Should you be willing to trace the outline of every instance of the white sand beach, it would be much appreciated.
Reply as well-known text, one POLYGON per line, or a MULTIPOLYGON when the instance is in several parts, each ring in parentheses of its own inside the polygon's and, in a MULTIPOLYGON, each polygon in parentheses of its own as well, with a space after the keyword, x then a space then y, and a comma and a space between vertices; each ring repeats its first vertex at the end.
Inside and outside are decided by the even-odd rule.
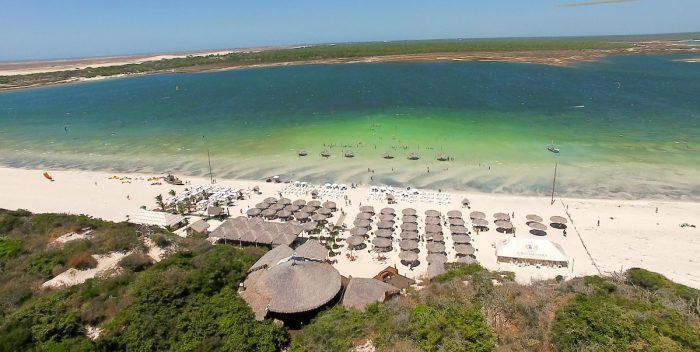
MULTIPOLYGON (((394 208, 397 214, 396 224, 400 226, 401 210, 405 208, 415 208, 421 220, 426 210, 433 209, 445 214, 450 210, 461 210, 466 221, 471 210, 484 212, 489 223, 493 223, 492 213, 501 212, 512 214, 517 237, 549 240, 561 245, 569 259, 569 266, 561 268, 540 267, 496 262, 494 242, 514 236, 497 232, 493 225, 488 231, 472 235, 476 258, 485 267, 492 270, 514 271, 518 281, 526 283, 531 280, 551 278, 561 274, 565 278, 624 270, 633 267, 641 267, 664 274, 673 280, 700 289, 700 262, 695 254, 700 247, 700 228, 680 227, 684 222, 700 226, 700 203, 644 200, 609 200, 557 198, 553 205, 549 198, 451 192, 448 204, 421 202, 387 205, 385 201, 368 200, 371 185, 361 185, 338 193, 338 197, 323 199, 335 201, 346 213, 344 222, 350 229, 361 204, 374 206, 377 212, 387 206, 394 208), (547 226, 546 236, 536 236, 529 233, 525 217, 528 213, 543 217, 547 226), (548 219, 552 216, 564 216, 568 221, 567 237, 561 230, 550 227, 548 219), (461 203, 463 197, 471 201, 471 209, 463 209, 461 203), (345 195, 352 204, 346 206, 345 195)), ((35 212, 61 212, 75 214, 85 214, 113 221, 124 221, 140 212, 140 206, 155 207, 155 195, 162 194, 165 198, 171 189, 181 193, 186 187, 209 184, 209 179, 190 177, 182 178, 190 184, 185 186, 153 185, 146 179, 155 175, 118 174, 131 179, 111 179, 113 173, 86 171, 49 171, 55 181, 49 181, 42 176, 43 170, 0 168, 0 208, 13 209, 25 209, 35 212)), ((411 271, 398 260, 398 232, 395 233, 393 251, 385 253, 385 259, 377 259, 377 254, 367 251, 372 247, 352 252, 358 257, 353 262, 346 257, 347 250, 342 250, 334 265, 344 276, 371 277, 387 266, 396 266, 402 274, 415 278, 422 277, 427 269, 425 243, 421 241, 419 259, 421 264, 411 271)), ((256 194, 228 208, 232 216, 239 216, 266 197, 278 197, 287 185, 243 180, 218 180, 216 186, 249 189, 258 186, 262 194, 256 194)), ((445 245, 450 261, 456 256, 450 236, 446 235, 445 245)), ((311 200, 311 195, 284 194, 287 198, 311 200)), ((339 211, 329 221, 338 222, 339 211)), ((419 219, 419 228, 425 227, 419 219)), ((211 231, 218 224, 212 223, 211 231)))

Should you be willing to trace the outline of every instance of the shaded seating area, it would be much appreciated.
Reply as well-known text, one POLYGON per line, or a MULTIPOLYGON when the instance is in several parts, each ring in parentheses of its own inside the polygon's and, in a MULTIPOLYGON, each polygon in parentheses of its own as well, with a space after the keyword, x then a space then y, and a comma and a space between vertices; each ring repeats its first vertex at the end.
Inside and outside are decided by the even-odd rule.
POLYGON ((363 310, 369 305, 376 302, 383 302, 400 293, 400 289, 392 285, 379 280, 367 278, 351 278, 343 294, 342 305, 347 309, 355 308, 353 309, 363 310))
POLYGON ((230 241, 242 245, 258 245, 275 246, 283 244, 290 246, 303 230, 302 226, 289 223, 270 222, 257 218, 237 217, 225 220, 220 226, 210 233, 209 238, 213 241, 226 243, 230 241))
POLYGON ((496 252, 497 260, 501 262, 510 262, 532 264, 538 264, 560 266, 568 266, 568 259, 563 248, 558 244, 548 240, 513 237, 496 242, 496 252))

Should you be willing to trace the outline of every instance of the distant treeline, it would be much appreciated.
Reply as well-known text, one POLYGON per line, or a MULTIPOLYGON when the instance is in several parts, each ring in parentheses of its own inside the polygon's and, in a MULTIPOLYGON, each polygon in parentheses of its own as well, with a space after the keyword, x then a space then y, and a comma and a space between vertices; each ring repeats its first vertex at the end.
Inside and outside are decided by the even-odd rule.
POLYGON ((93 77, 156 72, 200 67, 204 69, 208 66, 217 67, 306 61, 396 55, 407 55, 437 53, 530 51, 553 50, 616 49, 627 47, 626 43, 597 39, 560 39, 535 39, 448 40, 413 41, 329 44, 233 53, 225 55, 193 56, 132 64, 113 66, 11 76, 0 76, 0 84, 15 87, 58 82, 76 78, 89 78, 93 77))

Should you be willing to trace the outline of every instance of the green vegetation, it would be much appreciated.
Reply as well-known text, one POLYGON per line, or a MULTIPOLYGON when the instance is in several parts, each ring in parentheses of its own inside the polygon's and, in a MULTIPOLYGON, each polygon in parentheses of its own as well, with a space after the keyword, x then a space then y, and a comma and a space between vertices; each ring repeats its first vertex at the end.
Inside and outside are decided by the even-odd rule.
POLYGON ((635 268, 618 277, 592 276, 565 281, 561 279, 539 282, 526 286, 515 283, 510 272, 491 272, 477 265, 449 264, 448 271, 423 288, 386 302, 373 304, 362 312, 337 306, 323 312, 290 339, 284 327, 272 321, 256 322, 250 308, 235 292, 251 264, 264 253, 264 249, 215 246, 200 238, 181 238, 170 233, 156 231, 154 240, 180 249, 157 264, 145 255, 134 225, 109 223, 87 217, 0 210, 0 260, 3 266, 0 272, 0 351, 105 351, 110 350, 170 351, 216 350, 239 351, 348 351, 369 341, 380 351, 700 351, 700 291, 673 282, 659 274, 635 268), (88 265, 93 255, 115 250, 131 251, 120 262, 124 272, 107 279, 94 279, 66 289, 42 291, 39 284, 70 267, 88 265), (50 240, 64 233, 86 227, 94 228, 94 237, 70 242, 61 247, 49 246, 50 240), (102 330, 94 341, 86 336, 96 326, 102 330))
POLYGON ((354 43, 317 45, 294 48, 285 48, 233 53, 226 55, 193 56, 133 64, 114 66, 12 76, 0 76, 0 84, 17 87, 38 84, 44 84, 63 81, 74 78, 86 78, 124 74, 163 72, 175 70, 215 68, 275 63, 357 58, 374 56, 407 55, 438 53, 501 52, 557 50, 614 49, 627 47, 629 45, 605 39, 576 38, 570 39, 556 38, 552 39, 500 39, 478 40, 442 40, 354 43))

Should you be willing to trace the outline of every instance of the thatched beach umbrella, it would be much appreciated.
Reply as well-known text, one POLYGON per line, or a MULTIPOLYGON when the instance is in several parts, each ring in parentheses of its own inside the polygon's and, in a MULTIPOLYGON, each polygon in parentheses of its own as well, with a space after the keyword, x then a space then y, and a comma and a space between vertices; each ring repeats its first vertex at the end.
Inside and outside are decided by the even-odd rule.
POLYGON ((478 211, 474 211, 470 213, 470 218, 473 219, 485 219, 486 217, 485 213, 478 211))
POLYGON ((462 243, 470 243, 471 241, 471 237, 467 235, 461 234, 457 234, 452 236, 452 239, 455 244, 462 243))
POLYGON ((428 254, 426 260, 427 258, 428 263, 433 264, 443 264, 447 262, 447 257, 442 253, 431 253, 429 254, 428 254))
POLYGON ((330 209, 331 211, 335 210, 337 206, 335 202, 331 201, 327 201, 323 203, 322 206, 324 208, 330 209))
POLYGON ((383 155, 383 158, 386 159, 393 159, 394 157, 394 155, 393 154, 389 152, 385 152, 383 155))
POLYGON ((374 233, 376 237, 383 237, 388 238, 392 237, 393 234, 391 230, 387 229, 380 229, 376 231, 374 233))
POLYGON ((375 247, 382 248, 387 248, 392 246, 392 242, 390 238, 376 237, 372 242, 372 243, 375 247))
POLYGON ((462 218, 462 214, 460 211, 456 210, 450 210, 452 211, 448 211, 447 214, 448 218, 462 218))
POLYGON ((362 206, 359 208, 360 212, 365 213, 374 214, 374 207, 370 206, 362 206))
POLYGON ((494 223, 497 227, 505 230, 509 230, 513 228, 513 224, 508 221, 504 220, 496 220, 494 223))
POLYGON ((368 232, 367 228, 361 227, 354 227, 348 231, 352 234, 351 235, 359 236, 363 236, 368 232))
POLYGON ((323 150, 320 155, 325 158, 327 158, 331 156, 331 155, 330 151, 326 150, 323 150))
POLYGON ((360 236, 350 236, 346 241, 347 244, 351 247, 355 247, 359 246, 363 244, 365 240, 364 237, 360 236))
POLYGON ((399 244, 400 249, 406 251, 410 251, 414 250, 418 248, 418 242, 413 240, 401 240, 399 244))
POLYGON ((358 219, 353 222, 353 226, 365 228, 369 228, 371 224, 369 220, 362 219, 358 219))
POLYGON ((428 242, 426 245, 426 249, 431 253, 440 253, 445 252, 446 248, 444 244, 437 242, 428 242))
POLYGON ((416 231, 417 231, 417 225, 414 223, 403 223, 400 228, 403 230, 416 231))
POLYGON ((378 229, 392 229, 393 227, 393 222, 387 221, 380 221, 377 225, 378 229))
POLYGON ((547 227, 543 224, 538 222, 530 221, 532 222, 528 222, 528 226, 535 230, 544 231, 546 231, 547 227))
POLYGON ((427 217, 425 220, 425 224, 428 225, 439 225, 441 222, 440 218, 436 217, 427 217))
POLYGON ((439 153, 436 158, 439 161, 447 161, 449 160, 449 156, 447 154, 443 153, 439 153))
POLYGON ((307 202, 307 206, 316 208, 316 209, 321 207, 321 202, 317 200, 314 200, 307 202))
POLYGON ((406 208, 402 210, 402 215, 407 216, 416 216, 417 212, 415 209, 411 208, 406 208))
POLYGON ((276 217, 276 211, 272 209, 266 209, 261 212, 261 215, 266 218, 272 218, 276 217))
POLYGON ((280 210, 277 214, 278 217, 284 219, 290 218, 292 215, 293 214, 289 211, 285 210, 280 210))
POLYGON ((306 201, 302 199, 298 199, 294 201, 293 200, 292 204, 298 206, 298 207, 302 207, 306 205, 306 201))
POLYGON ((411 263, 416 262, 418 259, 418 254, 412 251, 403 251, 399 253, 399 259, 404 262, 411 263))
POLYGON ((469 232, 467 228, 465 226, 455 225, 454 226, 450 226, 450 231, 454 234, 466 234, 469 232))
POLYGON ((307 206, 309 205, 303 207, 298 211, 311 214, 315 212, 317 208, 310 206, 307 206))
POLYGON ((552 223, 559 224, 565 224, 567 223, 567 219, 563 217, 559 216, 553 216, 549 218, 552 223))
POLYGON ((353 158, 354 156, 354 152, 351 150, 345 150, 344 152, 344 156, 347 158, 353 158))
POLYGON ((394 209, 390 207, 385 207, 387 208, 383 208, 380 212, 380 214, 387 215, 393 215, 395 214, 395 210, 394 209))
POLYGON ((275 211, 278 211, 284 209, 285 205, 278 203, 274 204, 271 204, 269 208, 267 208, 275 211))
POLYGON ((429 240, 431 240, 435 242, 443 242, 444 244, 444 236, 441 234, 427 234, 430 236, 429 240))
POLYGON ((368 220, 368 221, 372 218, 373 214, 369 213, 361 212, 356 215, 356 219, 364 220, 368 220))
POLYGON ((456 259, 456 262, 460 263, 471 264, 477 264, 478 262, 476 259, 471 256, 464 256, 456 259))
POLYGON ((442 228, 440 225, 430 224, 428 225, 426 225, 425 230, 426 233, 437 234, 441 234, 442 232, 442 228))
POLYGON ((309 219, 310 217, 311 216, 307 213, 303 212, 297 212, 293 214, 295 218, 300 221, 305 221, 309 219))
POLYGON ((530 214, 526 216, 526 218, 528 221, 537 222, 541 222, 543 221, 542 217, 539 216, 534 214, 530 214))
POLYGON ((256 208, 263 210, 269 208, 270 204, 265 202, 263 202, 256 204, 255 207, 256 208))
POLYGON ((405 223, 417 223, 417 217, 415 216, 403 216, 402 218, 402 222, 405 223))
POLYGON ((455 245, 455 250, 458 255, 471 255, 475 253, 475 249, 472 245, 468 244, 457 244, 459 245, 455 245))
POLYGON ((273 204, 277 203, 277 199, 273 197, 270 197, 266 198, 262 201, 268 204, 273 204))
POLYGON ((312 215, 311 218, 313 221, 322 222, 326 220, 328 218, 325 215, 316 213, 318 214, 316 214, 312 215))
POLYGON ((328 216, 329 215, 332 213, 332 210, 328 208, 321 208, 317 210, 317 213, 320 214, 328 216))
POLYGON ((382 221, 388 221, 393 223, 394 221, 394 215, 387 214, 383 214, 379 216, 379 220, 382 221))
POLYGON ((493 214, 494 219, 501 220, 510 220, 510 215, 505 213, 499 212, 493 214))
POLYGON ((418 160, 420 158, 420 154, 419 154, 415 152, 411 152, 408 156, 408 159, 411 160, 418 160))
POLYGON ((277 203, 285 205, 289 205, 292 204, 291 200, 288 198, 280 198, 277 203))
POLYGON ((251 208, 247 210, 246 214, 251 217, 259 216, 261 214, 262 210, 258 208, 251 208))
POLYGON ((459 218, 452 218, 448 220, 448 221, 451 226, 463 226, 465 225, 465 221, 463 219, 459 218))
POLYGON ((441 215, 439 211, 430 209, 432 210, 426 210, 425 213, 426 217, 439 217, 441 215))
POLYGON ((483 219, 473 219, 472 222, 473 226, 480 227, 487 227, 489 223, 487 220, 483 219))
POLYGON ((400 238, 408 240, 417 240, 419 237, 418 233, 413 231, 402 231, 400 234, 400 238))
POLYGON ((282 209, 284 210, 292 212, 295 212, 299 210, 299 207, 294 205, 290 205, 292 204, 286 206, 282 209))
POLYGON ((462 206, 465 207, 463 206, 468 206, 470 205, 470 201, 466 198, 464 198, 461 202, 462 206))

